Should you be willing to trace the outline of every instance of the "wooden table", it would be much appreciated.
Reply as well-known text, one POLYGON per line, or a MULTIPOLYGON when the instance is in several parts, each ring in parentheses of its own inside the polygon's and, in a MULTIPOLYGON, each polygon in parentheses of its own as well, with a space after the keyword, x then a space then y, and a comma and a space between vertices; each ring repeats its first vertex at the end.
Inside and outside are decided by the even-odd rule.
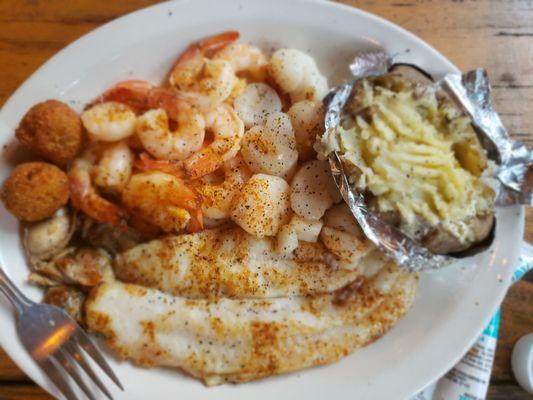
MULTIPOLYGON (((346 0, 344 2, 389 19, 424 39, 445 55, 463 71, 482 65, 488 69, 493 84, 495 105, 510 132, 533 147, 533 1, 521 0, 510 1, 416 0, 346 0)), ((0 0, 0 106, 27 77, 56 52, 85 33, 121 15, 157 2, 150 0, 0 0)), ((530 398, 514 381, 510 367, 510 352, 515 341, 524 334, 533 331, 533 275, 529 274, 528 278, 512 286, 502 307, 501 331, 488 399, 515 400, 530 398)), ((0 398, 32 400, 51 398, 45 392, 33 384, 0 349, 0 398)), ((533 242, 533 209, 528 212, 525 239, 533 242)))

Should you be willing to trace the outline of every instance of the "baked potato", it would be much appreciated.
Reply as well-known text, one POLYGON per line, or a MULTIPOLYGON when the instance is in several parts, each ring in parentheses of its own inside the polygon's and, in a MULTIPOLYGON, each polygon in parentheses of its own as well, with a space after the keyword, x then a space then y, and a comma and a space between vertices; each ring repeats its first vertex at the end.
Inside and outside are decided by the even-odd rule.
POLYGON ((429 85, 426 77, 413 82, 414 77, 421 74, 406 76, 407 67, 378 77, 359 80, 356 84, 338 129, 333 138, 324 136, 322 149, 337 149, 351 183, 364 194, 369 208, 383 219, 436 253, 444 254, 460 252, 485 239, 491 232, 494 222, 494 201, 495 193, 493 175, 495 166, 480 143, 470 121, 444 92, 433 85, 429 85))

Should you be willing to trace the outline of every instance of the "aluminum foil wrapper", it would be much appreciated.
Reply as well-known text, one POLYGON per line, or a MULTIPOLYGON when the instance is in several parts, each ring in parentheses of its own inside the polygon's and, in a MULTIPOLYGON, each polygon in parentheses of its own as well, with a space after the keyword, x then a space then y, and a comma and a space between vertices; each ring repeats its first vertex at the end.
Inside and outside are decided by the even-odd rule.
MULTIPOLYGON (((533 153, 521 143, 511 140, 498 115, 493 109, 490 98, 490 86, 486 72, 482 68, 462 74, 448 74, 441 80, 435 83, 447 92, 461 109, 471 117, 473 125, 490 158, 498 164, 496 176, 500 184, 496 200, 496 205, 533 204, 533 174, 528 174, 529 167, 533 162, 533 153)), ((413 271, 417 271, 440 268, 449 264, 456 260, 453 256, 435 254, 404 234, 398 229, 383 222, 379 217, 368 210, 363 195, 350 185, 336 148, 326 149, 329 154, 328 159, 333 177, 345 201, 367 237, 377 246, 404 268, 413 271)), ((394 61, 397 55, 389 55, 383 52, 366 52, 358 55, 349 67, 355 79, 332 90, 324 101, 327 110, 325 120, 325 135, 335 135, 340 122, 344 107, 349 100, 356 81, 363 78, 386 74, 394 65, 394 61)))
POLYGON ((447 91, 470 117, 482 144, 488 152, 489 157, 498 164, 497 178, 501 185, 496 201, 497 205, 509 205, 518 204, 533 205, 533 175, 528 174, 529 167, 533 164, 533 153, 523 143, 512 140, 509 136, 498 115, 493 109, 490 97, 491 88, 486 71, 482 69, 478 69, 462 74, 447 74, 440 83, 443 89, 447 91))

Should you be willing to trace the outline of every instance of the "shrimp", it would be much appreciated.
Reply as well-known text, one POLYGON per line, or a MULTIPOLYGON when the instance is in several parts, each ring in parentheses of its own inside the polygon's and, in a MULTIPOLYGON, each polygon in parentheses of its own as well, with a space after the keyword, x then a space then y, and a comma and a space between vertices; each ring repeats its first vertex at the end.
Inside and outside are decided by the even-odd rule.
POLYGON ((126 80, 118 83, 109 89, 100 96, 99 102, 116 102, 124 104, 128 106, 138 114, 139 114, 145 111, 149 108, 147 102, 148 94, 154 85, 147 81, 141 80, 126 80))
POLYGON ((206 129, 210 130, 214 139, 210 144, 186 159, 183 164, 186 176, 193 180, 206 175, 220 168, 224 162, 236 156, 241 147, 241 140, 244 134, 244 124, 236 114, 232 107, 226 104, 222 104, 209 112, 205 115, 206 129))
POLYGON ((264 125, 268 116, 282 111, 282 103, 280 98, 276 91, 265 83, 253 83, 246 86, 240 95, 233 102, 234 108, 237 114, 242 120, 246 128, 250 128, 256 125, 264 125))
POLYGON ((122 193, 122 201, 125 207, 134 215, 157 226, 166 232, 177 232, 187 227, 189 231, 194 231, 202 228, 201 197, 193 188, 187 186, 183 180, 173 175, 158 171, 149 171, 133 175, 122 193))
POLYGON ((289 117, 283 113, 277 113, 267 117, 265 125, 261 126, 255 126, 246 132, 243 139, 241 153, 244 159, 252 171, 258 173, 264 173, 279 176, 286 176, 295 168, 298 157, 294 135, 289 117))
MULTIPOLYGON (((241 157, 237 156, 223 163, 221 169, 212 173, 199 177, 199 179, 192 181, 193 186, 198 192, 202 198, 202 214, 210 220, 218 220, 230 217, 230 209, 232 200, 252 174, 244 162, 241 157), (223 175, 222 177, 218 174, 219 170, 223 175)), ((150 158, 145 154, 141 154, 135 165, 139 171, 160 171, 181 178, 185 178, 185 172, 181 162, 172 161, 156 160, 150 158)))
POLYGON ((115 194, 119 193, 124 187, 131 177, 133 162, 133 153, 125 142, 119 142, 104 149, 101 154, 99 162, 94 166, 93 177, 93 182, 98 186, 108 192, 115 194))
POLYGON ((174 175, 179 178, 184 178, 185 174, 183 167, 183 163, 179 161, 174 161, 158 160, 151 158, 147 153, 141 153, 136 161, 134 165, 137 170, 143 172, 156 170, 157 171, 164 172, 169 174, 174 175))
POLYGON ((171 86, 176 87, 181 90, 185 90, 189 89, 196 84, 197 80, 203 69, 205 58, 211 56, 213 53, 234 42, 240 37, 239 33, 235 31, 228 31, 202 40, 196 43, 191 44, 181 55, 176 62, 173 67, 169 77, 169 82, 171 86))
POLYGON ((305 161, 315 157, 315 152, 313 148, 317 135, 321 135, 324 130, 324 119, 325 111, 321 102, 312 100, 304 100, 293 104, 287 112, 291 120, 294 131, 296 142, 296 147, 301 161, 305 161))
MULTIPOLYGON (((242 136, 244 135, 244 125, 231 106, 224 103, 205 113, 205 120, 197 109, 189 104, 186 99, 181 93, 162 88, 155 88, 150 91, 148 104, 153 107, 161 110, 151 110, 139 117, 137 135, 148 153, 159 159, 173 161, 183 161, 183 172, 189 179, 196 179, 211 173, 221 167, 224 162, 234 157, 240 149, 242 136), (212 133, 212 143, 197 152, 204 142, 206 129, 212 133), (168 118, 176 120, 182 127, 173 132, 168 129, 168 118)), ((149 167, 148 169, 158 169, 149 167)))
POLYGON ((328 88, 327 80, 319 71, 315 61, 311 56, 301 51, 293 49, 279 49, 272 55, 268 65, 269 73, 282 90, 290 95, 292 102, 296 102, 302 100, 312 100, 321 101, 323 97, 327 94, 328 88))
POLYGON ((160 108, 148 111, 138 118, 137 135, 146 151, 158 159, 171 160, 184 160, 200 149, 203 143, 205 134, 205 124, 202 115, 194 110, 195 109, 184 102, 179 108, 174 117, 178 125, 176 130, 169 129, 169 117, 166 111, 160 108))
POLYGON ((244 161, 239 157, 235 157, 225 162, 221 169, 224 174, 224 180, 219 183, 214 183, 205 181, 196 188, 203 198, 202 211, 204 216, 216 220, 230 217, 230 210, 233 198, 239 193, 242 187, 249 179, 252 175, 244 161))
POLYGON ((229 62, 223 59, 211 60, 208 57, 212 56, 216 51, 222 49, 235 41, 239 38, 239 33, 234 31, 229 31, 200 41, 189 46, 185 51, 178 59, 171 71, 169 79, 170 85, 181 91, 188 92, 194 92, 195 96, 190 96, 195 105, 206 109, 219 104, 231 95, 233 88, 237 82, 232 66, 229 62))
POLYGON ((103 102, 95 105, 82 113, 80 117, 83 124, 89 135, 92 140, 109 142, 121 140, 132 135, 135 131, 137 120, 136 114, 131 108, 124 104, 116 102, 103 102))
POLYGON ((234 105, 235 100, 243 94, 247 86, 247 84, 246 79, 237 77, 236 83, 233 87, 231 94, 225 99, 224 103, 225 103, 231 106, 235 106, 234 105))
POLYGON ((234 94, 234 88, 238 86, 239 80, 234 74, 230 64, 223 60, 212 60, 206 59, 202 77, 194 88, 188 91, 180 91, 181 95, 191 104, 200 109, 206 111, 211 109, 216 106, 225 102, 234 94))
POLYGON ((252 79, 253 81, 260 82, 265 80, 267 76, 267 69, 268 61, 266 57, 259 48, 249 44, 243 43, 232 43, 217 51, 213 57, 214 60, 224 60, 229 62, 235 74, 243 75, 252 79))
POLYGON ((70 191, 72 203, 74 207, 81 210, 91 218, 99 222, 106 223, 114 226, 118 226, 122 224, 125 216, 122 210, 116 205, 100 196, 97 191, 92 179, 92 175, 97 159, 97 155, 94 147, 86 150, 81 156, 74 160, 68 173, 70 191))
POLYGON ((231 217, 234 222, 249 233, 257 237, 275 236, 280 228, 287 222, 290 215, 290 188, 287 182, 280 177, 263 174, 255 174, 242 188, 239 195, 235 196, 231 209, 231 217))
POLYGON ((202 114, 186 100, 184 96, 174 90, 153 86, 147 82, 134 80, 131 86, 129 81, 118 85, 116 89, 109 91, 113 98, 118 98, 127 104, 131 102, 139 109, 149 110, 137 118, 136 129, 136 136, 144 149, 157 159, 172 160, 184 160, 200 149, 204 141, 205 131, 205 124, 202 114), (171 121, 177 123, 177 129, 171 130, 169 125, 171 121))

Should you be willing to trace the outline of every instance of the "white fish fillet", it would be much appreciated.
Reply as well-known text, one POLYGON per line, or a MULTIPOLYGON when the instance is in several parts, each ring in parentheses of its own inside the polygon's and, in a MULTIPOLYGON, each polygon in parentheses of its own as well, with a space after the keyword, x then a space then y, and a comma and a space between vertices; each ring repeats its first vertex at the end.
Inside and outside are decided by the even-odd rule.
MULTIPOLYGON (((234 298, 269 298, 298 295, 307 295, 331 292, 342 287, 358 278, 362 273, 361 269, 354 268, 350 270, 337 267, 336 257, 321 244, 301 242, 299 248, 294 254, 286 255, 276 252, 275 238, 257 238, 236 227, 231 228, 207 230, 193 234, 174 236, 156 240, 136 246, 118 256, 114 267, 117 278, 123 281, 161 290, 171 294, 193 298, 229 297, 234 298)), ((369 242, 360 242, 351 252, 353 259, 364 257, 373 248, 369 242)))
POLYGON ((311 297, 289 297, 270 299, 220 299, 211 301, 203 299, 186 299, 136 285, 113 282, 94 288, 86 304, 86 320, 90 329, 104 334, 113 348, 122 356, 144 366, 178 367, 209 385, 225 382, 243 382, 267 376, 332 362, 369 343, 381 336, 403 316, 412 304, 417 284, 417 277, 399 270, 396 266, 388 264, 374 276, 350 285, 333 294, 324 294, 311 297))

